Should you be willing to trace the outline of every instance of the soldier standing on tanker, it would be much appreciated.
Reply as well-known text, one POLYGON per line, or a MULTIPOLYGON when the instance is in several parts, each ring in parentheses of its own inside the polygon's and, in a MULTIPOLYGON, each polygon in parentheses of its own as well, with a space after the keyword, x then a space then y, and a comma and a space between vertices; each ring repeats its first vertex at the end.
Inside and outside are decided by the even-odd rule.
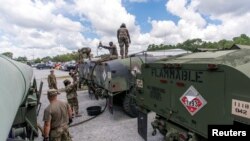
POLYGON ((68 126, 72 121, 72 112, 70 107, 68 103, 63 101, 57 100, 57 95, 60 93, 55 89, 49 89, 47 93, 47 96, 50 103, 44 111, 44 115, 43 119, 44 123, 44 141, 72 141, 71 137, 68 130, 68 126))
POLYGON ((66 95, 69 105, 70 103, 71 108, 73 111, 73 115, 76 115, 76 117, 82 116, 79 113, 79 109, 77 95, 77 83, 75 83, 71 84, 70 80, 67 79, 63 81, 63 82, 65 86, 66 95))
POLYGON ((129 44, 131 43, 130 36, 125 24, 123 22, 117 32, 117 37, 120 48, 120 56, 121 54, 123 60, 124 56, 124 44, 125 46, 125 58, 129 57, 128 56, 128 52, 129 44))
POLYGON ((50 89, 58 89, 57 86, 57 82, 54 72, 54 70, 51 70, 50 73, 50 75, 48 75, 48 85, 50 89))
POLYGON ((117 59, 118 57, 118 55, 116 45, 113 44, 113 42, 109 42, 109 46, 103 46, 101 42, 100 42, 98 47, 101 47, 105 49, 108 49, 110 53, 110 57, 108 58, 113 59, 117 59))

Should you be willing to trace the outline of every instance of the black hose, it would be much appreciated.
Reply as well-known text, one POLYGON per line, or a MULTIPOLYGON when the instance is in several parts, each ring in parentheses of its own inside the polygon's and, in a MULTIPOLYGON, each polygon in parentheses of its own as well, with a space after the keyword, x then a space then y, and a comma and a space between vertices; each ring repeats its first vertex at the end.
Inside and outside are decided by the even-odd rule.
POLYGON ((83 121, 73 124, 72 124, 68 127, 74 127, 80 125, 93 119, 97 117, 103 113, 106 109, 108 104, 108 101, 106 97, 106 104, 103 110, 97 115, 83 121))

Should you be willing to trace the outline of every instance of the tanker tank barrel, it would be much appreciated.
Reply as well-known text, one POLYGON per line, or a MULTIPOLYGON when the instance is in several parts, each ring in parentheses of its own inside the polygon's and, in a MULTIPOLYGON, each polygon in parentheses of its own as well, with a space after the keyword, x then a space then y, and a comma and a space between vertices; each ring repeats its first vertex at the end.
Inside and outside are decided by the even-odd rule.
POLYGON ((27 65, 17 62, 6 57, 2 55, 0 55, 0 65, 1 63, 0 72, 0 93, 1 97, 0 102, 0 110, 1 116, 0 125, 1 129, 0 136, 0 140, 3 141, 7 138, 12 126, 20 106, 23 105, 26 101, 26 99, 30 90, 30 87, 33 76, 33 69, 27 65))

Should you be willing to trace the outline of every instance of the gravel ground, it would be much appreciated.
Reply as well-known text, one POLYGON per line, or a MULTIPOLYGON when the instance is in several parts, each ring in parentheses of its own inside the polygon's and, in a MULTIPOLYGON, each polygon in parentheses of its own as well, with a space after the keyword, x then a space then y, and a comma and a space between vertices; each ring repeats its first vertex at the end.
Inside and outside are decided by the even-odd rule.
MULTIPOLYGON (((80 125, 70 128, 70 132, 73 138, 73 141, 144 141, 139 135, 137 131, 137 118, 132 118, 126 115, 123 111, 121 107, 115 107, 113 116, 112 116, 106 108, 105 112, 94 119, 80 125)), ((78 91, 79 110, 83 117, 75 118, 73 120, 73 124, 84 120, 90 118, 87 114, 86 108, 90 106, 94 106, 98 105, 104 108, 106 101, 104 100, 95 100, 91 99, 86 91, 78 91)), ((47 77, 49 73, 49 70, 40 70, 34 69, 35 76, 39 84, 40 80, 44 82, 42 95, 41 100, 42 106, 38 118, 38 123, 43 126, 42 118, 43 116, 43 112, 45 108, 49 103, 46 96, 46 91, 48 90, 47 77)), ((153 130, 150 123, 154 118, 155 114, 150 112, 148 119, 148 141, 163 141, 163 136, 159 133, 155 136, 150 136, 153 130)), ((55 74, 57 78, 58 88, 64 88, 63 83, 64 78, 70 78, 67 72, 55 70, 55 74)), ((63 91, 58 98, 66 101, 66 96, 63 91)), ((36 141, 40 141, 43 139, 40 134, 40 136, 34 140, 36 141)))

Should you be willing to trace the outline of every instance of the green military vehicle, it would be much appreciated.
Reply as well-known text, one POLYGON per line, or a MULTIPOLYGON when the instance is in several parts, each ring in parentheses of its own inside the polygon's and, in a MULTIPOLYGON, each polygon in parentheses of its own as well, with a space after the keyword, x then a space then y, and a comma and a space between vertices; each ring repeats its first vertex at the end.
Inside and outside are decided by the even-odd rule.
POLYGON ((0 97, 1 95, 0 104, 0 111, 1 115, 0 126, 1 127, 0 138, 1 141, 7 140, 8 141, 33 141, 34 137, 38 135, 37 120, 37 113, 39 108, 40 102, 39 103, 42 86, 41 82, 39 92, 37 89, 36 82, 33 76, 33 69, 27 65, 14 61, 0 54, 0 65, 1 63, 0 72, 1 76, 0 83, 0 97))
POLYGON ((87 60, 82 63, 78 65, 79 71, 78 69, 79 73, 79 81, 84 84, 88 86, 88 91, 91 98, 94 96, 93 90, 90 87, 91 83, 92 85, 92 80, 90 76, 91 72, 92 72, 94 67, 96 63, 95 61, 99 59, 100 58, 92 58, 91 62, 90 60, 87 60))
POLYGON ((108 98, 109 102, 109 108, 111 113, 113 113, 113 102, 118 104, 122 103, 123 108, 126 113, 130 116, 132 117, 136 117, 137 115, 137 111, 135 101, 135 95, 132 95, 135 87, 133 79, 135 79, 135 77, 136 73, 140 73, 141 64, 145 62, 152 62, 158 59, 159 59, 159 57, 147 56, 148 57, 141 55, 143 56, 136 56, 123 59, 117 59, 108 61, 100 62, 97 61, 90 74, 91 82, 89 85, 90 90, 94 93, 97 98, 108 98))
POLYGON ((141 72, 141 65, 146 62, 153 62, 162 58, 166 58, 168 56, 174 56, 187 53, 189 52, 183 50, 177 49, 168 50, 163 52, 141 52, 134 54, 130 55, 130 58, 109 60, 108 57, 103 57, 107 59, 93 60, 84 62, 83 64, 79 66, 79 77, 86 79, 90 95, 94 94, 97 99, 102 98, 108 98, 108 104, 110 112, 113 113, 113 103, 123 106, 124 111, 131 117, 137 117, 137 110, 135 100, 135 85, 134 81, 136 74, 141 72))
POLYGON ((207 140, 208 136, 208 125, 228 125, 226 124, 242 126, 250 124, 250 86, 250 49, 240 49, 236 50, 228 50, 209 52, 201 52, 185 55, 178 57, 167 58, 156 62, 143 64, 141 70, 141 74, 137 75, 136 100, 139 108, 138 123, 138 133, 147 141, 147 113, 150 111, 154 111, 156 115, 155 121, 151 122, 154 129, 153 135, 156 134, 156 129, 165 136, 165 139, 169 141, 175 140, 180 141, 192 141, 207 140))

